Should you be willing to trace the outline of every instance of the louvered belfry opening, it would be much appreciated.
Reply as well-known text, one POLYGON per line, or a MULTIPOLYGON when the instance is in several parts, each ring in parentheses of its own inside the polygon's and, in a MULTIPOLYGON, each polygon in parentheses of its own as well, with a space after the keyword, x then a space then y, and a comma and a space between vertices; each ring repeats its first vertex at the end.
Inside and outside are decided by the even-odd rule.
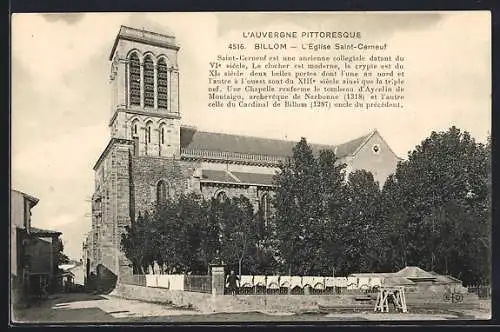
POLYGON ((144 58, 144 106, 153 108, 154 106, 154 64, 152 59, 149 55, 144 58))
POLYGON ((131 105, 136 105, 140 106, 141 102, 141 75, 140 62, 137 54, 133 53, 130 57, 129 62, 129 78, 130 92, 129 96, 131 105))
POLYGON ((168 84, 167 65, 164 59, 160 58, 158 62, 157 69, 157 88, 158 104, 158 108, 163 109, 168 109, 168 102, 167 104, 168 97, 168 84))

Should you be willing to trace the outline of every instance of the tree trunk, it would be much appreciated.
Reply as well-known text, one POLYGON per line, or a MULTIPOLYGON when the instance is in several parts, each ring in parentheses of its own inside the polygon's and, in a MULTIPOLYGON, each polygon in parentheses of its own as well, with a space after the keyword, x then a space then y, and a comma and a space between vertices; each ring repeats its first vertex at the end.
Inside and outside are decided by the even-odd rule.
POLYGON ((137 266, 138 270, 138 273, 142 275, 143 274, 144 274, 143 268, 142 259, 139 259, 138 262, 137 266))
POLYGON ((242 269, 242 265, 243 255, 239 260, 239 278, 241 282, 242 269))

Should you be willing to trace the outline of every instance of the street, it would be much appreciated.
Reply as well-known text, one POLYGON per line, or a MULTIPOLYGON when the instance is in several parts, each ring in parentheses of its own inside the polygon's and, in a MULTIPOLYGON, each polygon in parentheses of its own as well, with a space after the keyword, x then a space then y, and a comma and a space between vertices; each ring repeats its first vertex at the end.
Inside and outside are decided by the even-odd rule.
POLYGON ((379 314, 371 312, 367 313, 305 313, 301 314, 287 313, 266 313, 258 312, 201 314, 193 310, 177 308, 170 306, 124 299, 102 295, 97 295, 85 293, 54 294, 47 300, 39 304, 26 309, 16 310, 13 316, 13 322, 18 323, 127 323, 135 322, 152 323, 172 323, 181 322, 187 324, 191 323, 216 322, 224 323, 237 322, 303 322, 326 321, 345 321, 430 320, 483 319, 488 319, 489 315, 485 310, 477 312, 459 313, 454 312, 429 314, 415 313, 399 314, 393 313, 379 314))

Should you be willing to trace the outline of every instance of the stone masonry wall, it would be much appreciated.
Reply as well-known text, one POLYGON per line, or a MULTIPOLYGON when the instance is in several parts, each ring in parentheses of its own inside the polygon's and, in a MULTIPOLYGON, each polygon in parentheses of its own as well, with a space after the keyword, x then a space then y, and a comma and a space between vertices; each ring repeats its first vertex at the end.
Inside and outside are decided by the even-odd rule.
POLYGON ((369 171, 373 174, 375 181, 378 181, 380 186, 382 187, 389 175, 395 172, 399 160, 389 146, 377 132, 360 150, 351 161, 350 165, 353 171, 363 169, 369 171), (376 152, 373 150, 376 145, 378 151, 376 152))
POLYGON ((131 221, 130 210, 130 166, 131 150, 134 148, 130 145, 117 145, 113 153, 115 177, 113 197, 114 198, 116 227, 113 237, 114 246, 116 249, 116 268, 119 277, 125 274, 131 274, 132 270, 129 266, 130 263, 121 249, 121 242, 122 234, 126 233, 125 227, 130 225, 131 221))
POLYGON ((156 202, 157 185, 160 180, 164 180, 168 183, 171 195, 174 197, 190 192, 190 183, 192 175, 194 171, 195 164, 191 162, 181 161, 170 158, 150 157, 133 157, 132 164, 132 184, 133 188, 134 212, 136 218, 139 212, 141 213, 147 210, 151 210, 156 202))
POLYGON ((168 304, 172 304, 183 307, 190 307, 203 313, 222 312, 237 312, 262 311, 301 312, 318 310, 318 305, 331 306, 349 306, 356 305, 356 295, 239 295, 235 297, 226 295, 214 295, 202 293, 179 291, 157 288, 132 285, 119 284, 110 295, 129 299, 168 304))
POLYGON ((225 192, 228 197, 238 197, 242 195, 250 199, 250 200, 254 206, 254 209, 257 209, 261 198, 265 194, 269 192, 269 188, 262 188, 255 186, 224 186, 206 183, 202 185, 201 190, 202 194, 205 199, 210 199, 215 196, 220 192, 225 192))
POLYGON ((125 226, 130 224, 130 201, 129 185, 130 173, 129 166, 131 145, 124 143, 114 143, 101 163, 101 167, 105 165, 102 177, 104 181, 100 182, 95 194, 99 196, 100 204, 97 200, 93 205, 93 231, 96 238, 96 249, 91 260, 92 270, 96 270, 99 265, 117 276, 124 273, 131 273, 128 262, 121 249, 121 235, 125 230, 125 226))

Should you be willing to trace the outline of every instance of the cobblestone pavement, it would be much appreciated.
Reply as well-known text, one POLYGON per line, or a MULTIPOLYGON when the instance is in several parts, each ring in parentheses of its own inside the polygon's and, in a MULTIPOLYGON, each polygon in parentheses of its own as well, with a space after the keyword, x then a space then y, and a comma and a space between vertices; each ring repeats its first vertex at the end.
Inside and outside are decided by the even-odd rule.
POLYGON ((24 309, 15 310, 13 314, 13 321, 21 323, 126 323, 134 322, 141 323, 167 323, 176 322, 189 324, 193 323, 214 322, 219 323, 236 322, 289 322, 342 321, 381 321, 422 320, 489 319, 489 313, 484 312, 419 314, 415 313, 399 314, 390 313, 384 314, 370 312, 364 313, 309 313, 299 314, 275 312, 271 313, 250 312, 246 313, 232 313, 202 314, 192 310, 182 309, 169 306, 124 299, 102 295, 97 295, 81 293, 73 294, 57 294, 40 304, 24 309))

